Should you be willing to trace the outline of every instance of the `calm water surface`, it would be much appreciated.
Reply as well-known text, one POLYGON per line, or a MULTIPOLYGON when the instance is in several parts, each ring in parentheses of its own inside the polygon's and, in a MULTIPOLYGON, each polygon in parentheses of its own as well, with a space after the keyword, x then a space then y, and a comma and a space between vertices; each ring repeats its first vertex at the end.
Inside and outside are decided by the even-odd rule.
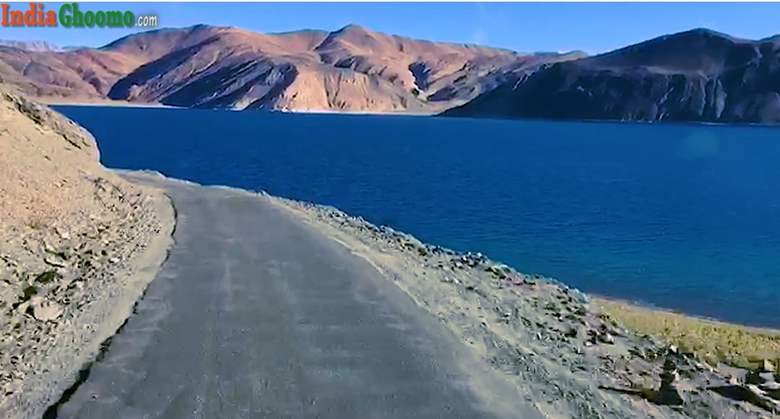
POLYGON ((780 327, 780 128, 505 121, 415 117, 282 114, 194 110, 79 107, 57 108, 89 129, 98 139, 104 165, 117 168, 158 170, 166 175, 206 184, 222 184, 334 205, 352 214, 411 233, 423 240, 461 250, 479 250, 522 271, 550 275, 582 290, 747 324, 780 327))

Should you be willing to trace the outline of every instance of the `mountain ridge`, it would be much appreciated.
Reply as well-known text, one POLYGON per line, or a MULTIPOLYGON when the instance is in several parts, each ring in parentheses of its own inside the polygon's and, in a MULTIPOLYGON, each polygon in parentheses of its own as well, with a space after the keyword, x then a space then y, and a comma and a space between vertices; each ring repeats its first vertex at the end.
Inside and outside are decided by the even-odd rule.
POLYGON ((527 77, 505 83, 465 104, 446 111, 444 116, 639 121, 671 121, 741 123, 780 123, 780 37, 775 36, 757 40, 742 39, 707 29, 697 28, 692 30, 662 36, 605 53, 573 61, 552 64, 527 77))
POLYGON ((0 43, 0 80, 34 96, 69 102, 94 99, 200 108, 252 109, 301 112, 416 113, 474 117, 764 123, 780 123, 780 34, 752 41, 701 27, 661 36, 590 57, 576 50, 568 53, 524 53, 478 45, 430 41, 373 31, 352 23, 334 31, 311 29, 274 33, 259 33, 234 27, 199 25, 182 28, 165 28, 128 35, 96 48, 61 50, 0 43))
POLYGON ((352 24, 331 32, 311 29, 271 34, 258 33, 238 28, 203 25, 180 28, 164 28, 125 36, 100 47, 57 52, 35 52, 0 46, 0 78, 28 93, 43 97, 59 97, 65 99, 95 98, 190 107, 298 111, 402 112, 434 113, 465 102, 500 83, 509 74, 532 71, 543 63, 580 57, 580 54, 535 55, 475 45, 428 41, 371 31, 361 26, 352 24))

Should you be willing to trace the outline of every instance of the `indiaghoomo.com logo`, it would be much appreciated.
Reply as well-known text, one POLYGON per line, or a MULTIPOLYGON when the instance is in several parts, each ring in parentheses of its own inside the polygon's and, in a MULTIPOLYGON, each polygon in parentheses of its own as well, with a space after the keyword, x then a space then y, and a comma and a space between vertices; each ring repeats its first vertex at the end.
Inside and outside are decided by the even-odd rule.
POLYGON ((57 11, 46 9, 43 3, 30 2, 27 9, 16 10, 8 3, 0 3, 0 27, 49 27, 82 28, 117 28, 154 27, 158 26, 158 17, 152 14, 136 15, 132 11, 106 10, 95 11, 91 10, 83 11, 79 9, 78 3, 68 3, 61 5, 57 11))

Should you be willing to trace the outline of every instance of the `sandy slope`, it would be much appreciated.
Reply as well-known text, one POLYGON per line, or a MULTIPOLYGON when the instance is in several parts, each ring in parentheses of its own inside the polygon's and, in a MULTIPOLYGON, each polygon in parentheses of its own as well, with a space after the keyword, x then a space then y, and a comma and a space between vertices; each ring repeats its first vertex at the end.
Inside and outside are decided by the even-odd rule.
POLYGON ((84 130, 58 114, 14 94, 0 91, 0 254, 0 395, 0 418, 40 417, 47 405, 55 402, 73 381, 82 365, 94 358, 102 341, 111 336, 122 323, 164 259, 174 221, 172 209, 166 197, 158 191, 131 185, 99 165, 95 141, 84 130))

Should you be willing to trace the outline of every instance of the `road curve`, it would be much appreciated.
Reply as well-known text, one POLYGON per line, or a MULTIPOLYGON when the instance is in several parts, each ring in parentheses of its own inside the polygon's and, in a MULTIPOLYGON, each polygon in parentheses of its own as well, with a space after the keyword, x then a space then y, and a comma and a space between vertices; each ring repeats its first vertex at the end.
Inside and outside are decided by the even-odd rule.
POLYGON ((87 379, 55 409, 57 418, 429 418, 540 418, 535 408, 518 399, 509 383, 450 334, 433 316, 415 304, 398 288, 367 263, 333 241, 269 202, 268 198, 225 188, 201 187, 152 175, 127 173, 128 179, 165 188, 174 203, 178 217, 171 254, 128 322, 112 340, 106 352, 90 367, 87 379))

